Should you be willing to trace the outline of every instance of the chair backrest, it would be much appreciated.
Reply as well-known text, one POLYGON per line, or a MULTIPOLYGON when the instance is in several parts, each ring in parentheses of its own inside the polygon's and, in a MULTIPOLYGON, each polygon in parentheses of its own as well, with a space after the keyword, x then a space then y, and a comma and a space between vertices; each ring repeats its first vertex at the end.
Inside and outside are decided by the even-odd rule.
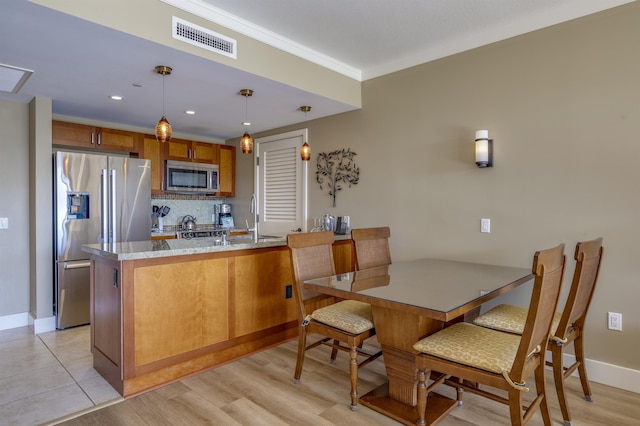
POLYGON ((598 278, 603 251, 602 242, 602 238, 589 241, 577 243, 574 258, 576 262, 572 283, 558 327, 555 334, 558 339, 563 340, 568 333, 572 324, 583 329, 585 320, 595 287, 598 278))
POLYGON ((538 356, 544 357, 547 342, 558 301, 563 277, 565 262, 564 243, 554 248, 536 252, 534 259, 532 271, 534 275, 534 285, 525 326, 511 372, 511 378, 517 382, 523 382, 527 377, 523 377, 528 358, 532 354, 537 352, 538 356))
POLYGON ((294 277, 294 283, 293 294, 296 300, 298 307, 299 318, 304 319, 307 315, 305 308, 304 301, 321 295, 304 289, 303 285, 303 281, 310 279, 330 276, 335 275, 335 270, 332 246, 334 239, 334 235, 332 231, 325 231, 323 232, 301 233, 291 234, 287 235, 287 242, 291 255, 292 269, 294 277))
POLYGON ((351 232, 352 240, 354 241, 355 251, 356 269, 359 270, 391 264, 390 249, 389 250, 390 227, 378 227, 376 228, 367 228, 353 229, 351 232))

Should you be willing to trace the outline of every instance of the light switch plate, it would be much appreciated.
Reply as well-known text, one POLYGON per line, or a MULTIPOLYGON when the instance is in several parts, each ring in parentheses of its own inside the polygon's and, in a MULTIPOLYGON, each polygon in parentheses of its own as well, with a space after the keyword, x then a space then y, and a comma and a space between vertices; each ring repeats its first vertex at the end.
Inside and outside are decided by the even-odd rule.
POLYGON ((0 218, 0 229, 8 229, 8 218, 0 218))
POLYGON ((480 232, 485 233, 490 233, 490 219, 488 218, 482 218, 481 221, 481 228, 480 232))

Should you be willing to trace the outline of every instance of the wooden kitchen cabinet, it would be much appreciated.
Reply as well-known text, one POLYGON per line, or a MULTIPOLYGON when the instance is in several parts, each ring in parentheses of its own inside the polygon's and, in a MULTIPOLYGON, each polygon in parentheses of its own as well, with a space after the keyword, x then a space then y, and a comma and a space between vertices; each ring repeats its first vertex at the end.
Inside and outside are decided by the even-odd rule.
POLYGON ((164 194, 164 189, 165 170, 164 163, 165 155, 167 144, 165 143, 158 142, 155 136, 149 135, 143 135, 142 145, 142 149, 140 153, 140 158, 151 160, 151 194, 164 194))
POLYGON ((344 240, 335 241, 332 247, 333 251, 335 270, 336 268, 336 274, 342 274, 356 270, 355 269, 355 263, 354 246, 351 239, 344 240))
POLYGON ((235 196, 235 174, 236 154, 236 150, 235 146, 219 145, 219 177, 220 191, 218 195, 223 196, 231 197, 235 196))
POLYGON ((216 196, 235 197, 235 178, 236 148, 232 146, 180 139, 172 139, 167 143, 159 143, 155 136, 151 135, 120 130, 60 121, 52 121, 52 144, 56 146, 101 150, 115 152, 127 152, 141 158, 151 160, 151 193, 155 195, 163 195, 165 183, 165 159, 219 165, 219 173, 220 189, 216 196))
POLYGON ((230 338, 244 336, 294 321, 297 319, 296 307, 293 298, 286 299, 286 286, 292 284, 291 258, 288 249, 254 250, 255 253, 236 257, 232 265, 232 269, 234 280, 232 284, 235 306, 231 312, 234 326, 230 338))
POLYGON ((98 149, 108 151, 119 151, 133 153, 138 153, 140 149, 140 134, 133 132, 98 127, 87 125, 57 121, 52 121, 52 145, 76 147, 90 149, 98 149))
MULTIPOLYGON (((290 252, 286 245, 274 247, 175 255, 127 260, 116 260, 98 253, 91 253, 91 331, 94 368, 124 397, 129 397, 295 338, 298 333, 296 306, 292 297, 287 297, 287 287, 293 285, 290 252)), ((338 273, 352 271, 344 266, 353 262, 353 246, 350 238, 333 243, 338 273)), ((332 298, 311 301, 311 308, 316 309, 332 302, 332 298)))
POLYGON ((121 372, 123 367, 122 360, 122 352, 121 317, 118 313, 122 311, 122 271, 120 262, 95 257, 91 262, 90 297, 90 304, 91 350, 94 355, 94 366, 104 372, 105 379, 111 383, 118 392, 123 393, 121 372))
POLYGON ((194 162, 212 164, 218 164, 218 145, 210 143, 178 139, 172 139, 167 145, 167 159, 172 160, 194 162))

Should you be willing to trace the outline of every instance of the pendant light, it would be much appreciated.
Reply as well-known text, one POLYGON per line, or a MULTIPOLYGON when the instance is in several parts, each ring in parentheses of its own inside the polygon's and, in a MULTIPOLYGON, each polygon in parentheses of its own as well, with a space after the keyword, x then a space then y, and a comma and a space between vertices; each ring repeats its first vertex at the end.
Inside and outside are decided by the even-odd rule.
MULTIPOLYGON (((300 153, 302 161, 309 161, 311 156, 311 151, 310 147, 307 142, 308 141, 305 141, 302 146, 300 150, 300 153)), ((306 123, 306 118, 307 112, 311 111, 311 106, 301 106, 299 109, 305 113, 305 121, 306 123)))
POLYGON ((164 77, 171 74, 172 68, 167 66, 159 65, 155 67, 156 73, 163 75, 163 116, 158 122, 156 126, 155 131, 156 138, 160 143, 169 142, 171 138, 172 133, 172 129, 171 125, 168 121, 165 116, 165 96, 164 77))
POLYGON ((248 120, 248 97, 252 96, 254 90, 248 89, 241 89, 239 94, 245 97, 245 121, 242 123, 245 127, 245 132, 240 141, 242 152, 244 154, 251 154, 253 151, 253 139, 248 132, 247 127, 252 124, 248 120))

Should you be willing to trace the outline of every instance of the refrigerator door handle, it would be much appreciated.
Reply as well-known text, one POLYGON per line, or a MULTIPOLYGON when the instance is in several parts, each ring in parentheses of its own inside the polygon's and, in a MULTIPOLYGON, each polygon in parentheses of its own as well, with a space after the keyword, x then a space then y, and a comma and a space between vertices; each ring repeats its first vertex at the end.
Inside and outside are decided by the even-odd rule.
POLYGON ((111 223, 111 238, 109 242, 113 243, 118 242, 117 236, 116 215, 116 210, 117 206, 116 201, 116 170, 110 170, 111 184, 111 217, 110 215, 111 223))
POLYGON ((108 182, 107 169, 102 169, 101 174, 101 178, 100 197, 102 210, 101 225, 101 239, 100 243, 109 243, 108 214, 108 193, 107 195, 108 182))
POLYGON ((90 261, 87 261, 83 262, 73 262, 75 263, 66 262, 64 265, 64 269, 67 270, 74 269, 87 268, 91 266, 91 265, 90 261))

